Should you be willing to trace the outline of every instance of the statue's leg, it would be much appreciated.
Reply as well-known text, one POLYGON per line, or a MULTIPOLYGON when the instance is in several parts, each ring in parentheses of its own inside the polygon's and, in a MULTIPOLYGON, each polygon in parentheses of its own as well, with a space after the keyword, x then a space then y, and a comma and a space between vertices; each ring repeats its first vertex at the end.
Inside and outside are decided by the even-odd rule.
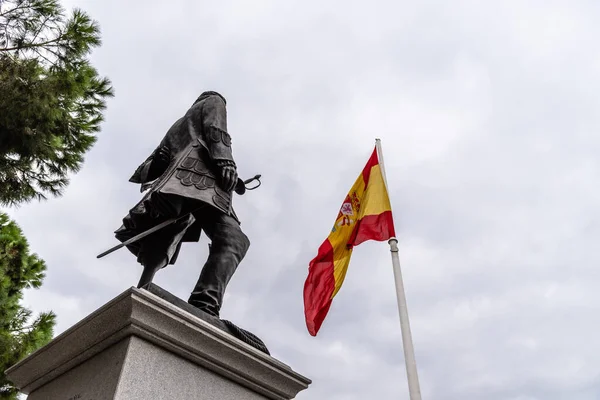
POLYGON ((181 241, 186 231, 195 221, 194 217, 190 214, 187 219, 181 221, 168 226, 144 239, 138 259, 144 267, 140 280, 137 287, 141 288, 152 282, 155 274, 170 263, 174 263, 179 252, 181 241))
POLYGON ((242 231, 238 222, 231 216, 220 213, 203 220, 203 229, 207 235, 211 239, 211 243, 208 260, 203 267, 198 281, 188 301, 192 305, 218 318, 226 287, 241 261, 249 248, 250 243, 247 237, 242 231))
POLYGON ((165 267, 168 263, 168 259, 166 255, 162 257, 156 257, 155 259, 145 260, 144 264, 144 268, 141 277, 137 286, 138 288, 142 288, 152 282, 155 274, 161 269, 165 267))

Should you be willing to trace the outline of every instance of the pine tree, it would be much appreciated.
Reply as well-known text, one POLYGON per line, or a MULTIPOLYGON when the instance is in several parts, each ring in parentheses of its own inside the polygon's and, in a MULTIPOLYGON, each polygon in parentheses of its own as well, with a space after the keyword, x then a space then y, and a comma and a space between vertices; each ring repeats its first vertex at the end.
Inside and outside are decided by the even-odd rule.
POLYGON ((32 312, 21 305, 24 290, 30 288, 39 288, 44 277, 45 263, 35 254, 31 254, 28 243, 21 230, 6 214, 0 213, 0 399, 17 399, 18 391, 7 379, 3 372, 30 353, 52 340, 55 315, 51 312, 41 313, 37 318, 32 318, 32 312))
POLYGON ((102 122, 106 99, 114 94, 109 79, 100 77, 87 58, 92 48, 100 45, 99 25, 81 10, 74 10, 69 18, 65 18, 65 12, 57 0, 0 0, 0 205, 12 205, 37 199, 45 199, 49 195, 60 196, 69 182, 68 174, 79 170, 83 163, 85 154, 94 144, 102 122))

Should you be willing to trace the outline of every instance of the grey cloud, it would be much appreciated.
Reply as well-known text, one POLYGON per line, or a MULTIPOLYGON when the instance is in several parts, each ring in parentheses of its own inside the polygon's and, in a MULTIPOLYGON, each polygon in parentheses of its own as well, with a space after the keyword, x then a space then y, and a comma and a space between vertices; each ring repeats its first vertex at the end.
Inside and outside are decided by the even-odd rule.
MULTIPOLYGON (((94 255, 114 244, 113 232, 128 209, 140 199, 138 189, 126 179, 203 89, 219 90, 227 97, 234 152, 243 176, 263 173, 263 187, 234 201, 253 245, 230 286, 223 314, 263 338, 275 356, 315 381, 299 399, 408 398, 389 251, 385 243, 365 243, 355 249, 348 275, 317 338, 309 337, 304 324, 301 293, 309 262, 328 233, 342 200, 372 151, 375 138, 381 136, 398 236, 423 397, 439 399, 583 400, 599 398, 600 361, 597 348, 598 274, 599 205, 598 176, 598 56, 595 51, 597 3, 591 2, 436 2, 325 2, 190 2, 75 2, 101 22, 104 45, 93 54, 97 68, 113 80, 117 95, 110 102, 100 139, 63 198, 10 210, 50 268, 43 289, 28 293, 26 300, 37 311, 53 308, 58 314, 60 332, 138 281, 140 268, 125 250, 98 261, 94 255)), ((206 239, 184 247, 179 263, 158 273, 156 283, 186 299, 207 251, 206 239)))

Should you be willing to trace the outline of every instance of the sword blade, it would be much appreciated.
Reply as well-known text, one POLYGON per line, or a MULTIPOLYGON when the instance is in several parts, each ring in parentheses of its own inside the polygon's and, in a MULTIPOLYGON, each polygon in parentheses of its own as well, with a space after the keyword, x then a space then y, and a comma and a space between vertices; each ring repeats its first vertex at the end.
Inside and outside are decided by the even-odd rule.
POLYGON ((98 259, 103 257, 119 249, 137 241, 173 223, 180 218, 172 218, 157 225, 129 239, 124 242, 109 249, 102 253, 97 256, 98 259))

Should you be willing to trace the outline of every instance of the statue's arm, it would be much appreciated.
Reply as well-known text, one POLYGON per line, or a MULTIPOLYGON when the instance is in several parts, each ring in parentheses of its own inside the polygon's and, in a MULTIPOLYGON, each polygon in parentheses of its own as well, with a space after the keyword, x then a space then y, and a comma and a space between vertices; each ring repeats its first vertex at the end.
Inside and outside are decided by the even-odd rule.
POLYGON ((154 180, 161 176, 168 167, 171 160, 171 155, 168 146, 161 144, 136 170, 129 180, 130 182, 143 184, 154 180))
POLYGON ((227 129, 227 113, 225 103, 223 99, 217 95, 213 95, 206 99, 202 111, 202 130, 204 134, 204 138, 209 148, 210 157, 215 161, 229 161, 235 164, 234 161, 231 148, 231 138, 227 129))
POLYGON ((231 138, 227 130, 227 114, 225 102, 220 96, 214 95, 206 99, 202 111, 202 130, 208 149, 211 158, 220 170, 222 188, 228 191, 232 191, 237 181, 237 171, 231 148, 231 138))

